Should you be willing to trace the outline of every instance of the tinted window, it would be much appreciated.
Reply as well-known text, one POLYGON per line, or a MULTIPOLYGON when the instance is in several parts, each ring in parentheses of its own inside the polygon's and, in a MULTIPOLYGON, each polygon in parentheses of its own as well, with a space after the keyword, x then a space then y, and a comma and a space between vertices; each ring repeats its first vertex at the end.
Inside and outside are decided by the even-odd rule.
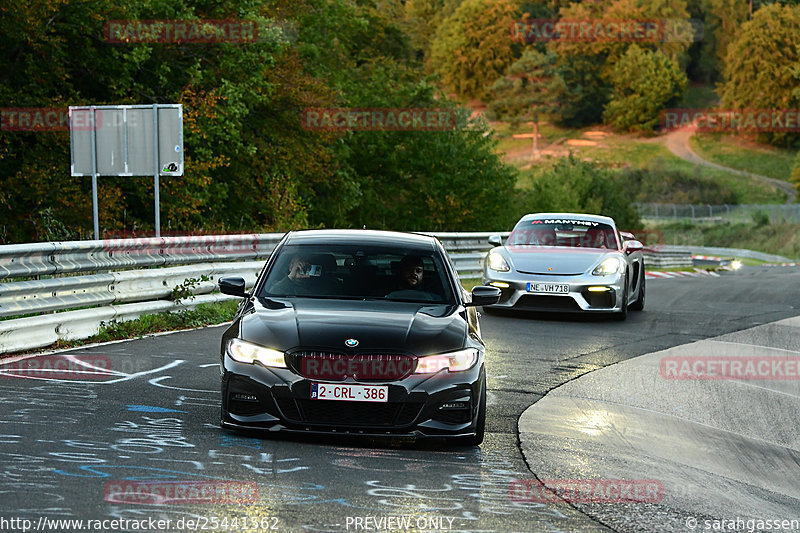
POLYGON ((263 286, 262 295, 274 297, 314 297, 318 298, 371 299, 439 303, 452 303, 453 297, 447 271, 439 256, 432 251, 417 251, 385 246, 367 246, 332 244, 328 245, 304 245, 285 245, 281 250, 263 286))
POLYGON ((618 249, 616 233, 612 226, 602 223, 578 219, 535 219, 520 221, 509 236, 507 243, 510 246, 545 246, 618 249))

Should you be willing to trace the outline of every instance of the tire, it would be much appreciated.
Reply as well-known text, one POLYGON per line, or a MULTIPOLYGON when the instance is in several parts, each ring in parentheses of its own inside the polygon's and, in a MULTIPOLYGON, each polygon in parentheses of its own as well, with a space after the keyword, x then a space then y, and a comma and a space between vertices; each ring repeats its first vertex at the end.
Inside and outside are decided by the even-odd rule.
POLYGON ((644 266, 642 265, 640 272, 639 288, 636 300, 632 303, 630 307, 632 310, 639 311, 643 310, 645 303, 645 283, 644 266))
POLYGON ((628 314, 628 285, 627 274, 626 276, 626 281, 624 287, 623 293, 621 310, 615 314, 615 319, 619 321, 626 321, 628 314))
POLYGON ((456 440, 457 444, 467 446, 478 446, 483 442, 485 433, 486 405, 486 378, 484 373, 484 375, 481 386, 481 396, 479 404, 478 414, 476 424, 476 434, 471 437, 463 437, 456 440))

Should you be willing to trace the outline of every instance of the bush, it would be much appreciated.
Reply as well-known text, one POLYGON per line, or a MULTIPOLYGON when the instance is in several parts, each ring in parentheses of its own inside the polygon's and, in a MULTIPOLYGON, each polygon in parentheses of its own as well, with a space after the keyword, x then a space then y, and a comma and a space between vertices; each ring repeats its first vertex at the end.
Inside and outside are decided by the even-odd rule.
POLYGON ((633 201, 647 203, 708 204, 735 204, 739 201, 734 193, 713 180, 691 175, 681 171, 656 168, 626 169, 621 172, 620 179, 628 193, 633 201))
POLYGON ((641 221, 637 211, 631 206, 632 198, 622 182, 610 171, 588 162, 580 161, 571 155, 557 162, 555 166, 533 182, 533 189, 525 195, 519 209, 525 212, 565 212, 588 213, 613 217, 620 228, 641 228, 641 221))

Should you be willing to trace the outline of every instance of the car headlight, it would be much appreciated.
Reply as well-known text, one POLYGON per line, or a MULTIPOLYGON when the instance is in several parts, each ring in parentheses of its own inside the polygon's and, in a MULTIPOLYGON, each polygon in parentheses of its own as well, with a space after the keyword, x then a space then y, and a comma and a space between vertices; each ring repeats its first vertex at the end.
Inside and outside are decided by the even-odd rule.
POLYGON ((488 265, 490 269, 500 272, 506 272, 510 270, 510 268, 503 256, 498 253, 490 252, 488 256, 488 265))
POLYGON ((286 368, 285 360, 283 352, 271 349, 244 341, 243 339, 234 338, 229 341, 227 347, 227 353, 235 360, 242 363, 254 364, 257 361, 266 366, 273 367, 286 368))
POLYGON ((418 358, 417 367, 414 373, 419 374, 436 373, 443 369, 453 372, 464 371, 472 368, 478 359, 478 350, 473 348, 442 354, 427 356, 418 358))
POLYGON ((616 273, 620 271, 622 263, 618 258, 614 257, 610 257, 606 259, 592 271, 592 275, 602 276, 611 275, 616 273))

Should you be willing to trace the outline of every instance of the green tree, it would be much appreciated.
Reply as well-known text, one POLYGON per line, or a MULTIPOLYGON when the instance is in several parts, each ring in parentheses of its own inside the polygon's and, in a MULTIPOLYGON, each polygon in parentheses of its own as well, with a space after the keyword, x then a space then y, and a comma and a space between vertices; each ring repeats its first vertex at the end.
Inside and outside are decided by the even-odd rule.
POLYGON ((521 17, 519 1, 513 0, 465 0, 454 13, 440 24, 431 47, 430 65, 433 71, 440 76, 443 86, 449 91, 463 98, 484 98, 490 85, 505 73, 506 69, 518 58, 521 52, 521 44, 511 39, 511 25, 521 17))
POLYGON ((507 120, 514 124, 524 121, 538 121, 538 115, 548 115, 557 108, 560 97, 566 89, 564 82, 556 69, 557 58, 553 52, 543 53, 528 48, 520 58, 509 67, 507 74, 496 81, 490 88, 491 99, 488 110, 499 120, 507 120))
POLYGON ((721 77, 728 47, 735 37, 743 23, 747 20, 749 15, 747 3, 740 0, 704 0, 701 5, 703 16, 703 37, 697 58, 699 75, 709 81, 716 81, 721 77))
POLYGON ((649 50, 657 50, 680 65, 688 64, 687 51, 691 43, 691 37, 686 33, 690 24, 686 0, 671 1, 667 0, 646 1, 638 0, 613 0, 609 3, 601 2, 572 3, 560 9, 559 18, 565 21, 590 21, 595 24, 604 24, 625 21, 643 21, 658 20, 667 21, 664 35, 637 38, 601 39, 590 41, 573 38, 556 39, 548 42, 547 48, 558 56, 561 75, 569 89, 563 99, 560 114, 561 121, 569 125, 578 126, 599 122, 613 90, 613 72, 616 65, 632 45, 649 50), (677 31, 680 37, 675 37, 672 31, 677 31))
POLYGON ((613 88, 610 101, 606 106, 603 114, 605 122, 618 129, 633 131, 651 131, 658 124, 661 111, 681 99, 687 84, 687 78, 674 61, 665 56, 659 51, 643 50, 636 45, 632 45, 615 65, 611 75, 613 88))
MULTIPOLYGON (((797 90, 800 56, 797 45, 797 36, 800 32, 800 6, 784 6, 773 4, 758 9, 751 20, 743 24, 735 39, 728 48, 724 70, 725 82, 719 86, 723 107, 731 109, 766 109, 773 110, 796 109, 800 103, 800 94, 797 90)), ((760 139, 778 145, 790 146, 800 140, 796 133, 760 133, 760 139)))
MULTIPOLYGON (((295 191, 299 180, 324 182, 329 170, 325 164, 324 146, 299 140, 308 136, 293 119, 308 100, 319 100, 327 90, 304 74, 300 63, 291 59, 287 41, 269 18, 270 8, 263 2, 244 2, 224 7, 208 0, 189 7, 159 0, 131 2, 121 6, 101 0, 88 7, 83 1, 34 0, 29 3, 6 4, 0 23, 0 97, 6 106, 59 107, 82 104, 183 103, 185 107, 184 136, 186 151, 185 176, 162 180, 162 218, 165 231, 214 231, 247 223, 250 230, 268 229, 303 220, 302 198, 295 194, 292 214, 271 208, 270 201, 255 201, 263 191, 271 191, 286 173, 275 176, 279 159, 290 171, 295 191), (261 29, 257 43, 111 43, 104 38, 103 24, 109 20, 186 19, 219 19, 236 18, 258 21, 261 29), (260 180, 259 195, 239 196, 260 180), (258 164, 269 157, 272 173, 262 172, 258 164), (227 209, 239 203, 244 210, 227 209)), ((0 203, 8 208, 0 210, 0 221, 7 229, 7 240, 16 241, 40 238, 30 215, 50 206, 52 216, 72 230, 86 235, 91 227, 91 197, 88 179, 69 177, 69 139, 66 133, 3 132, 0 153, 0 203)), ((100 178, 100 229, 110 231, 152 228, 153 212, 152 180, 145 178, 100 178)))
POLYGON ((412 44, 420 59, 429 57, 432 41, 441 23, 453 13, 464 0, 406 0, 405 5, 405 25, 412 44))
POLYGON ((566 92, 566 87, 556 68, 557 57, 552 52, 542 53, 530 48, 523 53, 522 57, 509 67, 508 74, 495 82, 490 89, 491 99, 488 112, 499 120, 507 120, 516 127, 521 121, 532 121, 534 125, 532 155, 537 156, 538 127, 541 116, 548 116, 557 110, 560 97, 566 92))
MULTIPOLYGON (((85 104, 183 103, 184 109, 185 175, 161 180, 162 229, 166 232, 273 231, 310 226, 383 226, 398 229, 487 227, 502 210, 502 198, 488 191, 510 194, 515 174, 495 156, 486 128, 466 122, 452 132, 311 132, 300 127, 303 110, 309 107, 454 107, 428 80, 403 27, 405 8, 400 0, 386 2, 339 0, 197 0, 188 4, 162 0, 135 0, 119 5, 111 0, 35 0, 0 5, 0 99, 5 107, 64 107, 85 104), (183 19, 246 19, 259 23, 259 40, 251 43, 111 43, 103 37, 103 23, 112 20, 183 19), (393 196, 404 201, 380 203, 393 196)), ((5 242, 18 242, 92 232, 90 180, 69 177, 69 138, 65 132, 34 133, 0 131, 0 237, 5 242)), ((151 232, 153 221, 152 179, 146 177, 100 178, 100 231, 151 232)))
MULTIPOLYGON (((502 208, 505 195, 511 195, 515 178, 514 171, 503 164, 493 150, 494 143, 485 125, 470 123, 463 116, 455 130, 445 132, 397 131, 344 132, 336 134, 330 152, 337 170, 327 183, 320 184, 307 193, 309 221, 311 225, 417 230, 488 228, 505 213, 502 208)), ((316 12, 300 16, 300 47, 316 76, 327 81, 336 93, 339 107, 444 108, 457 112, 454 106, 425 75, 413 57, 408 39, 394 39, 396 21, 366 7, 357 9, 350 3, 329 3, 325 0, 316 12), (334 44, 325 29, 326 24, 337 27, 334 44), (355 25, 356 13, 369 20, 369 24, 355 25), (383 39, 394 40, 394 47, 384 46, 383 39)))

